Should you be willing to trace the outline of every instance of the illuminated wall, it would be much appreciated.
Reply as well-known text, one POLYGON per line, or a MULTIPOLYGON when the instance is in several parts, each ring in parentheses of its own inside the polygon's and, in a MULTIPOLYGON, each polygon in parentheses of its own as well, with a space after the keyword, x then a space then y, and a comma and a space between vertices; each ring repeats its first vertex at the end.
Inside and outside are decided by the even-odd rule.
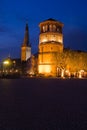
POLYGON ((39 27, 40 26, 39 44, 38 49, 39 47, 38 62, 38 73, 41 73, 45 75, 51 75, 55 76, 56 75, 57 63, 57 59, 56 54, 58 53, 62 53, 63 51, 63 37, 62 30, 63 24, 53 19, 49 19, 45 21, 41 23, 40 23, 39 27))
POLYGON ((41 44, 43 43, 39 44, 39 52, 41 53, 50 52, 48 53, 53 52, 57 52, 61 53, 63 50, 63 45, 55 42, 47 42, 49 43, 41 44))
POLYGON ((21 61, 25 61, 26 57, 26 50, 25 52, 26 48, 27 47, 22 47, 21 50, 21 61))
POLYGON ((57 54, 53 52, 54 53, 50 52, 48 53, 49 52, 45 53, 44 52, 44 56, 42 53, 39 53, 39 58, 38 56, 39 64, 57 64, 57 56, 56 58, 57 54))
MULTIPOLYGON (((58 55, 58 60, 59 58, 61 62, 65 69, 67 69, 71 72, 77 72, 81 70, 83 70, 87 71, 87 52, 76 51, 70 50, 64 50, 64 52, 60 55, 58 55)), ((59 65, 59 60, 57 64, 59 65)))
POLYGON ((21 47, 21 61, 27 61, 28 57, 29 59, 31 55, 31 48, 29 47, 21 47))
POLYGON ((39 44, 42 43, 48 42, 51 41, 57 42, 63 44, 63 35, 59 33, 54 34, 56 33, 54 32, 48 32, 50 33, 46 32, 44 35, 44 33, 40 34, 39 40, 39 44))
POLYGON ((39 73, 43 73, 47 74, 51 73, 51 66, 49 65, 39 65, 39 73))

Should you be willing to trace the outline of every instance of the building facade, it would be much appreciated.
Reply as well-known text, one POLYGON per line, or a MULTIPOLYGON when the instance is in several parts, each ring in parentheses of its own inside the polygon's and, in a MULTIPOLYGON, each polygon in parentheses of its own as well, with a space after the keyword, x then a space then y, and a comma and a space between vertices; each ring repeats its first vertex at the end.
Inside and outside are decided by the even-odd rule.
POLYGON ((63 25, 62 23, 53 19, 49 19, 45 21, 44 21, 39 24, 40 29, 39 42, 38 49, 39 47, 38 58, 38 74, 41 75, 39 74, 46 76, 57 76, 61 77, 66 76, 80 76, 78 77, 82 76, 80 75, 87 76, 87 52, 78 51, 74 51, 70 49, 66 49, 64 48, 63 39, 63 35, 62 31, 63 25))
POLYGON ((63 37, 62 30, 63 24, 53 19, 49 19, 45 21, 40 23, 39 25, 40 29, 39 42, 39 47, 38 62, 38 73, 41 74, 39 73, 46 75, 53 75, 53 77, 56 73, 56 69, 57 65, 56 63, 56 59, 55 55, 58 53, 62 53, 63 51, 63 37))

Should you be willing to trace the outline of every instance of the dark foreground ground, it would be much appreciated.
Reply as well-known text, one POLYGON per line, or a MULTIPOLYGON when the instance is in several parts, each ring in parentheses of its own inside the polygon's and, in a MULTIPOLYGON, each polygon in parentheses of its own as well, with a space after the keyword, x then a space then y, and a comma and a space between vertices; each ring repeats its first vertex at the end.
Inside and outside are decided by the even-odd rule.
POLYGON ((44 79, 40 78, 40 79, 35 78, 31 78, 29 79, 0 79, 0 130, 87 130, 87 79, 81 79, 83 80, 75 79, 48 79, 44 79))

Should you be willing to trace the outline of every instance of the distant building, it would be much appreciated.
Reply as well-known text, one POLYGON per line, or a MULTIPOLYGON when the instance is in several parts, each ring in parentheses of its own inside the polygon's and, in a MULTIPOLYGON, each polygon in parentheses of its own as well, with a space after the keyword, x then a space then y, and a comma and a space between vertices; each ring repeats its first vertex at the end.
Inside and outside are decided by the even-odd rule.
POLYGON ((24 39, 23 43, 21 47, 21 58, 18 59, 18 58, 13 59, 10 57, 7 58, 2 61, 0 69, 1 74, 6 75, 11 74, 11 75, 16 73, 17 75, 17 73, 23 75, 25 75, 27 70, 27 63, 29 59, 31 56, 31 46, 29 42, 29 35, 28 24, 26 24, 25 33, 24 39))
POLYGON ((21 67, 22 69, 21 59, 12 59, 11 57, 7 57, 9 58, 4 59, 1 64, 0 69, 0 75, 1 77, 6 76, 14 76, 12 75, 16 76, 20 76, 22 72, 22 71, 21 67))
POLYGON ((28 24, 26 24, 25 34, 24 39, 24 41, 21 47, 21 60, 22 62, 26 62, 31 56, 31 46, 29 42, 29 37, 28 24))

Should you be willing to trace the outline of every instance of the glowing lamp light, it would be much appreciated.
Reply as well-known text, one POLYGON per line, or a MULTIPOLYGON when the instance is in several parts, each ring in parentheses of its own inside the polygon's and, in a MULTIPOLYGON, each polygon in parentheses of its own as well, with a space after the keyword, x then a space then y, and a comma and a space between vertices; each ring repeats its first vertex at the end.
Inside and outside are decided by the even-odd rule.
POLYGON ((64 78, 64 69, 62 69, 61 73, 61 77, 64 78))
POLYGON ((18 72, 17 68, 15 71, 16 72, 18 72))
POLYGON ((79 78, 82 78, 82 73, 84 73, 84 70, 80 70, 79 73, 79 78))
POLYGON ((12 73, 12 70, 10 70, 10 73, 12 73))
POLYGON ((70 77, 70 73, 69 70, 66 70, 65 73, 66 73, 68 77, 70 77))
POLYGON ((5 65, 9 65, 9 61, 4 61, 3 64, 5 65))
POLYGON ((82 78, 81 72, 79 72, 79 78, 82 78))

